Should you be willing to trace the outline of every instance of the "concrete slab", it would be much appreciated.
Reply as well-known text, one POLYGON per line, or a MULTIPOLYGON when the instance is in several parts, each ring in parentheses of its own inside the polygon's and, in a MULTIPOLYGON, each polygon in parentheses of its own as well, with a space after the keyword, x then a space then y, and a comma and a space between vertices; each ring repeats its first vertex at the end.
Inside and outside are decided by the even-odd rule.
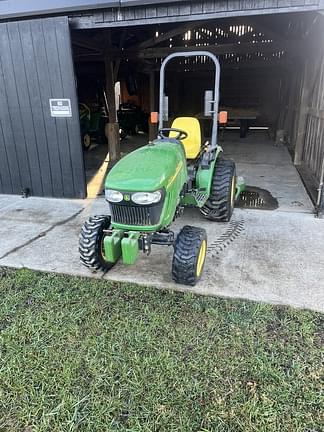
POLYGON ((4 257, 9 253, 26 245, 38 238, 46 235, 47 231, 52 229, 56 226, 65 223, 82 211, 87 202, 80 200, 70 200, 39 198, 32 197, 28 198, 23 198, 19 196, 0 195, 0 217, 2 222, 0 228, 1 243, 0 252, 0 259, 4 257))
POLYGON ((48 225, 57 223, 70 217, 82 209, 87 205, 87 201, 83 200, 75 200, 31 197, 27 198, 22 198, 18 196, 5 195, 0 197, 5 197, 3 201, 0 201, 0 215, 1 219, 19 223, 28 221, 48 225))
POLYGON ((249 139, 240 139, 237 133, 229 132, 225 133, 225 139, 221 142, 224 152, 225 157, 231 158, 235 161, 238 175, 243 176, 247 185, 259 187, 268 190, 278 200, 279 206, 278 211, 283 211, 304 212, 311 213, 313 210, 313 205, 306 191, 298 173, 291 161, 291 157, 286 147, 282 146, 276 146, 264 131, 250 133, 249 139))
POLYGON ((316 220, 311 213, 311 204, 286 149, 273 146, 271 142, 257 137, 243 143, 239 138, 223 143, 225 155, 232 156, 237 162, 239 175, 245 175, 249 184, 267 189, 279 199, 279 209, 274 211, 246 210, 236 209, 231 222, 218 224, 206 221, 196 209, 186 209, 183 217, 175 222, 174 229, 177 233, 184 224, 203 226, 207 231, 209 245, 204 274, 199 284, 193 288, 174 284, 171 277, 172 248, 155 246, 150 257, 141 256, 135 266, 127 267, 119 263, 107 274, 92 274, 80 264, 78 252, 78 235, 83 222, 91 215, 108 213, 107 205, 103 197, 85 200, 65 200, 0 196, 1 235, 0 252, 0 265, 94 277, 127 282, 132 282, 179 290, 191 291, 201 294, 235 297, 308 308, 324 312, 324 220, 316 220))

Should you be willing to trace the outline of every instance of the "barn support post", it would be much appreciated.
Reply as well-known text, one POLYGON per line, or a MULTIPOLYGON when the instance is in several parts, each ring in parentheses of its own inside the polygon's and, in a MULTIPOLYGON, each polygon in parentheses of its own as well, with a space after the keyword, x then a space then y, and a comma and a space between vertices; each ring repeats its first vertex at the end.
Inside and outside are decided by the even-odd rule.
POLYGON ((115 161, 120 159, 120 148, 119 127, 117 117, 116 105, 115 96, 115 80, 114 65, 107 52, 111 46, 111 36, 109 30, 106 35, 105 65, 106 88, 107 100, 109 115, 109 121, 106 126, 106 135, 108 140, 109 156, 110 161, 115 161))
POLYGON ((300 97, 299 110, 297 114, 297 120, 296 124, 297 126, 295 146, 294 164, 299 166, 302 162, 303 150, 305 141, 307 122, 309 104, 310 94, 311 93, 310 88, 311 78, 310 67, 310 63, 306 60, 304 67, 303 75, 301 92, 300 97))
POLYGON ((293 119, 294 111, 294 100, 296 88, 297 76, 297 72, 291 70, 291 79, 289 84, 288 99, 286 114, 284 125, 284 129, 288 146, 291 145, 291 136, 293 119))
MULTIPOLYGON (((155 83, 156 81, 155 77, 155 73, 154 71, 150 71, 149 76, 149 85, 150 105, 150 112, 154 112, 156 109, 156 87, 155 83)), ((151 121, 149 121, 149 140, 151 141, 155 139, 157 135, 157 124, 151 123, 151 121)))

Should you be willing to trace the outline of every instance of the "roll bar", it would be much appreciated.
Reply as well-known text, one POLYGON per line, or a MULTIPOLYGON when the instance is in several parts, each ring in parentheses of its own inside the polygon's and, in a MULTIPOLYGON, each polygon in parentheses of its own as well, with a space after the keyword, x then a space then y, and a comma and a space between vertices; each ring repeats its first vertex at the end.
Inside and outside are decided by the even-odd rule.
POLYGON ((213 53, 206 51, 191 51, 185 52, 173 53, 166 57, 162 63, 160 71, 160 77, 159 100, 159 129, 163 128, 164 97, 165 79, 165 69, 168 63, 173 59, 179 57, 184 57, 205 56, 210 58, 213 62, 215 66, 215 74, 214 97, 214 108, 212 118, 213 124, 212 128, 211 145, 211 149, 216 148, 217 144, 218 113, 219 101, 219 93, 220 71, 220 67, 219 62, 217 58, 213 53))

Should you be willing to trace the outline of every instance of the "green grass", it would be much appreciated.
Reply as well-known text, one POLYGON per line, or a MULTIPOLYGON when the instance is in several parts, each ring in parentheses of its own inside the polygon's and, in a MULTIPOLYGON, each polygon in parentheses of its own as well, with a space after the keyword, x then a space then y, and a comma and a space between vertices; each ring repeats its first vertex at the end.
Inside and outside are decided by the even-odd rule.
POLYGON ((25 270, 17 271, 0 268, 0 431, 60 431, 125 431, 238 432, 261 431, 318 432, 323 430, 321 415, 323 404, 321 393, 323 317, 316 313, 249 302, 210 298, 102 281, 38 273, 25 270))

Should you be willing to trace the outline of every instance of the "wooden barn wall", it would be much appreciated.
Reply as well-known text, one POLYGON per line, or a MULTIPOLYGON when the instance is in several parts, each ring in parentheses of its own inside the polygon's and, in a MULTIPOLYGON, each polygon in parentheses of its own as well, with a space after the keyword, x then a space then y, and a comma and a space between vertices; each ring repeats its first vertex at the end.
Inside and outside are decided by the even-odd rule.
POLYGON ((215 0, 193 1, 183 1, 166 3, 158 2, 154 4, 145 4, 145 2, 137 2, 137 6, 133 6, 128 2, 121 1, 121 8, 111 8, 71 15, 71 21, 74 27, 79 29, 86 28, 115 27, 134 25, 177 22, 211 19, 238 16, 309 11, 320 10, 324 8, 323 0, 215 0))
POLYGON ((310 95, 310 102, 306 120, 304 145, 301 159, 310 169, 318 181, 320 180, 321 172, 323 168, 324 154, 324 57, 324 52, 322 59, 318 66, 318 71, 314 88, 310 95))
POLYGON ((304 164, 309 168, 316 179, 319 180, 321 169, 321 162, 324 156, 324 148, 323 144, 324 136, 324 49, 318 52, 316 57, 306 59, 296 67, 295 71, 292 71, 286 79, 286 88, 283 89, 282 97, 285 102, 279 129, 283 129, 285 133, 285 139, 289 148, 294 155, 295 164, 299 165, 304 164))
MULTIPOLYGON (((324 20, 322 20, 318 32, 314 34, 302 51, 305 55, 299 59, 286 75, 286 79, 283 84, 281 96, 283 102, 278 129, 283 130, 285 140, 294 158, 294 161, 303 177, 307 186, 315 201, 319 198, 318 190, 323 181, 324 165, 324 47, 322 41, 322 37, 324 30, 324 20)), ((324 201, 321 206, 324 207, 324 201)))
POLYGON ((32 195, 54 197, 84 197, 86 193, 85 186, 83 156, 81 146, 78 112, 68 21, 66 17, 58 17, 36 20, 4 23, 0 24, 0 193, 20 194, 23 189, 28 189, 32 195), (50 116, 49 98, 70 98, 72 105, 72 118, 54 118, 50 116))

